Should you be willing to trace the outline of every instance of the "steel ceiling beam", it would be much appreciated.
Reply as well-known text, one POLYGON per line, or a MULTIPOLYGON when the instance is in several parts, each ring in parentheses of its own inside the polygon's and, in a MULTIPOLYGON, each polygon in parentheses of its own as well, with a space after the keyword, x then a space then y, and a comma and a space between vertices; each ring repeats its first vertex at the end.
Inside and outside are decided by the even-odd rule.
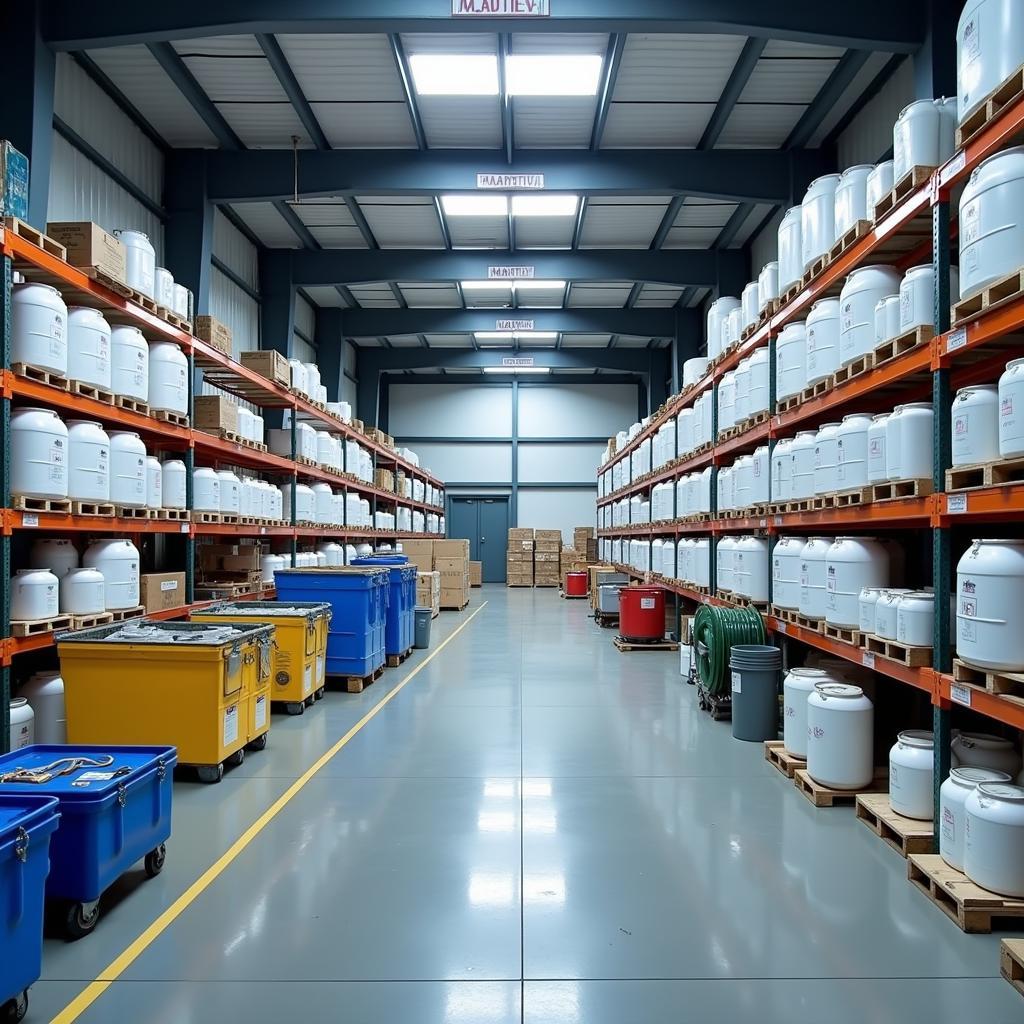
POLYGON ((783 145, 783 149, 798 149, 806 146, 825 118, 829 114, 862 69, 871 54, 866 50, 849 50, 837 63, 831 74, 807 108, 783 145))
POLYGON ((748 38, 744 45, 697 147, 701 150, 713 149, 759 61, 767 42, 766 38, 748 38))
POLYGON ((347 336, 358 338, 418 334, 463 334, 481 331, 495 331, 497 320, 512 316, 518 319, 533 319, 537 331, 556 331, 560 333, 613 334, 652 338, 671 337, 675 330, 675 310, 654 308, 626 309, 589 308, 555 309, 547 308, 506 310, 484 309, 358 309, 345 311, 345 331, 347 336))
POLYGON ((320 150, 329 150, 331 147, 282 49, 273 34, 265 33, 257 33, 256 38, 278 80, 313 144, 320 150))
MULTIPOLYGON (((510 34, 498 33, 498 50, 497 55, 499 87, 499 102, 501 113, 503 146, 507 164, 512 165, 515 146, 514 141, 514 127, 512 103, 512 98, 507 89, 506 74, 506 60, 511 47, 510 34)), ((510 220, 510 239, 512 229, 510 220)), ((513 248, 515 243, 510 243, 513 248)))
POLYGON ((479 33, 483 27, 491 32, 580 33, 584 32, 735 34, 890 52, 913 53, 924 41, 926 25, 917 4, 875 0, 860 0, 853 18, 847 5, 807 0, 770 4, 760 0, 630 0, 557 0, 548 18, 488 18, 485 27, 478 18, 449 18, 447 8, 432 0, 378 0, 370 6, 362 0, 251 0, 180 0, 167 4, 142 4, 135 0, 108 0, 102 5, 83 3, 79 0, 51 0, 41 8, 43 36, 53 49, 72 50, 232 34, 280 33, 379 33, 402 32, 479 33))
POLYGON ((596 111, 590 146, 591 150, 596 151, 600 150, 604 130, 611 105, 626 41, 626 34, 616 33, 611 36, 605 60, 602 87, 596 111))
MULTIPOLYGON (((424 349, 417 347, 403 347, 391 349, 360 347, 357 354, 358 376, 362 381, 365 371, 380 373, 422 368, 446 367, 451 368, 489 366, 499 364, 502 357, 509 354, 509 349, 487 349, 476 351, 469 349, 424 349)), ((530 349, 538 364, 550 366, 554 369, 592 367, 623 372, 649 373, 652 355, 664 356, 667 362, 668 349, 659 349, 653 353, 647 349, 603 348, 581 349, 530 349)), ((346 318, 346 336, 348 331, 346 318)))
POLYGON ((400 35, 391 31, 388 35, 389 42, 401 81, 418 149, 423 150, 428 148, 415 92, 412 86, 411 76, 400 35))

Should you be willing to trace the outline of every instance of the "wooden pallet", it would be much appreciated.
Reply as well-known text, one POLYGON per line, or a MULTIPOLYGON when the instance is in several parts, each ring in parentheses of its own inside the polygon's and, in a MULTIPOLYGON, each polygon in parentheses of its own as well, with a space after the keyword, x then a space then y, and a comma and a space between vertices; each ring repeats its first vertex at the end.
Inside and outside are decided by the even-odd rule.
POLYGON ((866 373, 872 369, 872 354, 870 353, 858 357, 845 366, 841 366, 829 379, 829 388, 834 388, 866 373))
POLYGON ((1024 481, 1024 457, 1016 457, 1007 459, 952 468, 946 471, 946 491, 970 490, 985 487, 1007 485, 1024 481))
POLYGON ((126 396, 114 394, 114 407, 124 410, 135 412, 141 415, 149 416, 149 408, 148 403, 126 396))
POLYGON ((189 416, 166 410, 150 410, 150 416, 159 421, 186 428, 189 426, 189 416))
POLYGON ((739 341, 744 342, 750 338, 759 329, 759 323, 755 322, 744 327, 741 332, 739 341))
POLYGON ((933 659, 933 648, 905 644, 898 641, 890 640, 871 634, 862 634, 862 646, 870 652, 897 662, 911 668, 924 667, 931 667, 933 659))
POLYGON ((827 637, 856 647, 860 647, 862 634, 858 628, 845 627, 832 624, 826 621, 823 625, 823 634, 827 637))
POLYGON ((367 675, 363 676, 348 676, 328 677, 332 679, 335 678, 342 682, 346 691, 351 694, 357 694, 361 693, 369 686, 383 675, 385 667, 383 664, 367 675))
POLYGON ((1024 901, 998 895, 983 888, 970 880, 961 872, 951 867, 937 854, 920 853, 907 856, 908 879, 966 933, 990 933, 996 922, 1007 921, 1007 927, 1020 928, 1020 919, 1024 917, 1024 901))
POLYGON ((77 630, 91 628, 98 626, 109 624, 114 622, 114 616, 112 612, 105 612, 88 615, 72 615, 70 629, 77 630))
POLYGON ((930 325, 924 325, 913 329, 888 340, 875 348, 871 355, 871 368, 877 368, 919 346, 930 343, 934 336, 934 328, 930 325))
POLYGON ((66 248, 58 242, 16 217, 3 217, 3 228, 33 244, 61 260, 66 262, 66 248))
POLYGON ((88 501, 70 500, 70 511, 72 515, 79 516, 91 516, 105 518, 113 517, 115 514, 115 506, 111 503, 87 502, 88 501))
POLYGON ((66 376, 41 368, 36 367, 20 362, 14 362, 11 368, 15 375, 65 392, 70 391, 70 382, 66 376))
POLYGON ((934 486, 932 479, 923 478, 874 484, 871 488, 873 502, 880 502, 913 497, 923 497, 933 494, 934 486))
POLYGON ((886 769, 877 769, 872 783, 864 789, 856 790, 836 790, 823 785, 811 778, 806 769, 797 768, 793 775, 795 785, 815 807, 832 807, 838 804, 854 804, 861 793, 888 791, 888 773, 886 769))
POLYGON ((239 445, 241 447, 246 448, 264 453, 268 452, 268 446, 244 437, 236 432, 222 429, 198 427, 202 432, 207 433, 221 440, 239 445))
POLYGON ((78 380, 71 379, 69 382, 69 389, 71 393, 82 397, 91 399, 105 405, 114 406, 114 397, 113 393, 78 380))
POLYGON ((829 263, 833 262, 863 237, 872 230, 873 225, 870 220, 858 220, 836 241, 829 251, 828 258, 829 263))
POLYGON ((774 617, 784 622, 795 625, 800 625, 798 612, 792 609, 785 608, 772 604, 769 609, 769 614, 774 617))
POLYGON ((197 510, 193 512, 193 521, 199 524, 218 524, 226 522, 224 515, 218 512, 202 511, 197 510))
POLYGON ((620 636, 616 636, 613 640, 614 647, 621 652, 625 653, 639 651, 650 651, 673 652, 679 650, 679 644, 673 641, 664 640, 652 643, 642 643, 632 642, 625 640, 620 636))
POLYGON ((953 678, 956 683, 968 685, 1008 699, 1016 703, 1024 703, 1024 673, 985 671, 971 667, 958 658, 953 660, 953 678))
POLYGON ((1024 65, 1007 78, 982 101, 971 114, 967 116, 957 128, 955 136, 956 149, 961 149, 976 136, 1009 105, 1017 101, 1024 92, 1024 65))
POLYGON ((144 606, 140 605, 132 608, 111 610, 108 614, 111 614, 114 622, 119 622, 144 616, 146 613, 144 606))
POLYGON ((186 522, 190 521, 190 511, 185 509, 161 508, 153 510, 154 514, 153 518, 162 521, 169 521, 186 522))
POLYGON ((1024 289, 1024 269, 1020 269, 1003 278, 974 295, 954 304, 951 309, 951 319, 953 328, 966 323, 993 309, 1006 304, 1020 297, 1024 289))
POLYGON ((67 499, 52 499, 38 498, 21 495, 11 495, 11 508, 25 512, 37 512, 69 515, 71 511, 71 502, 67 499))
POLYGON ((181 316, 171 309, 157 303, 156 315, 174 327, 186 333, 191 334, 193 329, 192 324, 187 318, 181 316))
MULTIPOLYGON (((441 605, 439 611, 451 611, 462 612, 467 608, 469 604, 468 598, 462 605, 441 605)), ((543 586, 540 584, 536 584, 536 586, 543 586)))
POLYGON ((790 303, 799 295, 803 288, 803 281, 797 281, 789 286, 782 294, 779 299, 780 309, 790 303))
POLYGON ((805 401, 805 392, 776 401, 776 410, 778 414, 782 414, 800 405, 805 401))
POLYGON ((413 650, 412 646, 403 653, 387 655, 386 660, 386 667, 391 668, 397 668, 411 656, 413 650))
POLYGON ((795 624, 804 629, 824 635, 825 619, 813 619, 798 613, 797 612, 795 624))
POLYGON ((888 793, 864 793, 857 796, 855 807, 857 818, 904 858, 916 853, 929 853, 933 847, 934 832, 932 822, 908 818, 895 812, 890 805, 888 793))
POLYGON ((809 401, 823 395, 829 391, 832 386, 830 377, 827 377, 809 386, 802 391, 800 397, 803 402, 809 401))
POLYGON ((1024 996, 1024 939, 1002 939, 1000 949, 1000 970, 1002 975, 1020 994, 1024 996))
POLYGON ((764 423, 768 422, 770 416, 768 410, 764 410, 746 418, 737 425, 737 432, 742 433, 764 423))
POLYGON ((296 455, 294 461, 300 465, 312 468, 320 468, 316 460, 300 455, 296 455))
POLYGON ((764 744, 764 756, 768 762, 786 777, 792 779, 797 769, 802 768, 806 765, 806 759, 795 757, 786 750, 783 742, 778 740, 767 740, 764 744))
POLYGON ((117 517, 129 519, 147 520, 156 519, 155 510, 147 507, 135 507, 115 505, 115 513, 117 517))
POLYGON ((928 166, 915 166, 896 183, 894 189, 886 196, 881 197, 876 204, 874 212, 874 221, 875 225, 895 209, 915 191, 926 183, 934 172, 936 168, 928 166))
POLYGON ((808 285, 828 268, 830 261, 830 257, 828 251, 814 260, 809 270, 804 273, 802 280, 804 287, 808 285))
POLYGON ((61 615, 49 619, 31 620, 11 620, 10 625, 10 633, 12 637, 25 637, 43 634, 70 628, 71 624, 71 615, 61 615))
POLYGON ((128 285, 124 282, 112 277, 96 267, 80 267, 79 270, 88 277, 96 281, 122 297, 130 300, 155 316, 159 315, 158 306, 154 298, 128 285))

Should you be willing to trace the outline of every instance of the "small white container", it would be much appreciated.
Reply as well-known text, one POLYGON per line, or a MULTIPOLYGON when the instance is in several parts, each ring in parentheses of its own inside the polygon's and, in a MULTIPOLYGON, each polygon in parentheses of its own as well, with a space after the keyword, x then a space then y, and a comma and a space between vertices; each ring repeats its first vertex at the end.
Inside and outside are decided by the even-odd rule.
POLYGON ((779 265, 776 260, 765 264, 759 275, 758 280, 759 313, 765 309, 771 301, 779 298, 779 265))
POLYGON ((868 483, 875 483, 887 481, 886 454, 886 446, 887 426, 890 414, 886 413, 873 415, 868 431, 868 483))
POLYGON ((155 289, 154 298, 158 304, 173 311, 174 307, 174 287, 175 283, 172 274, 165 268, 157 266, 155 270, 154 283, 155 289))
POLYGON ((858 628, 860 619, 859 596, 864 587, 882 587, 887 584, 890 569, 888 550, 874 538, 858 536, 837 537, 826 553, 826 619, 830 624, 843 627, 858 628))
POLYGON ((706 374, 709 362, 708 358, 704 356, 697 356, 684 361, 683 366, 683 376, 682 383, 684 387, 697 383, 706 374))
POLYGON ((193 472, 193 510, 220 513, 220 482, 216 471, 208 467, 196 467, 193 472))
POLYGON ((53 618, 59 615, 59 582, 57 576, 46 569, 30 569, 20 569, 11 580, 10 595, 10 617, 12 621, 33 621, 53 618))
POLYGON ((146 475, 146 508, 159 509, 164 508, 163 501, 162 486, 163 478, 162 467, 158 459, 152 456, 147 456, 145 469, 146 475))
POLYGON ((52 286, 38 283, 20 283, 14 285, 11 292, 11 363, 24 363, 35 368, 65 375, 68 368, 68 311, 60 292, 52 286))
POLYGON ((241 492, 241 484, 239 478, 234 472, 227 470, 222 470, 217 472, 219 483, 218 497, 219 501, 219 510, 222 514, 235 515, 240 514, 241 492))
POLYGON ((870 784, 873 777, 873 706, 860 687, 835 682, 818 684, 808 699, 807 771, 813 780, 829 788, 845 790, 860 789, 870 784))
POLYGON ((184 461, 171 459, 164 462, 161 468, 162 475, 161 488, 162 499, 166 508, 181 509, 186 508, 186 491, 187 471, 184 461))
POLYGON ((1007 458, 1024 454, 1024 358, 1012 360, 1008 363, 1004 372, 1000 377, 998 385, 999 409, 998 432, 1000 457, 1007 458))
POLYGON ((915 479, 930 479, 932 475, 933 415, 931 403, 907 403, 896 407, 886 424, 886 464, 887 478, 892 481, 915 479))
POLYGON ((801 537, 780 537, 772 553, 773 593, 773 603, 779 607, 794 610, 799 609, 800 593, 800 569, 802 552, 805 542, 801 537))
POLYGON ((922 99, 908 104, 899 114, 893 130, 894 174, 897 183, 916 167, 937 167, 953 155, 955 123, 944 116, 938 100, 922 99))
POLYGON ((1004 896, 1019 898, 1024 897, 1024 788, 1001 782, 981 782, 965 798, 964 806, 966 819, 964 849, 964 874, 981 887, 1004 896))
POLYGON ((95 542, 86 549, 82 559, 83 566, 98 569, 104 577, 104 593, 106 610, 132 609, 140 605, 140 594, 139 551, 132 542, 126 539, 108 539, 95 542))
POLYGON ((189 290, 184 286, 174 282, 173 289, 173 303, 172 308, 175 314, 187 320, 191 320, 191 296, 189 290))
POLYGON ((900 274, 890 266, 873 265, 855 269, 847 278, 840 295, 840 365, 844 366, 873 351, 875 340, 875 308, 878 301, 888 295, 899 293, 900 274))
POLYGON ((15 697, 10 700, 9 705, 10 724, 9 737, 9 745, 11 752, 34 745, 34 713, 25 697, 15 697))
POLYGON ((126 229, 115 229, 113 234, 121 240, 125 247, 126 255, 126 282, 128 286, 142 292, 147 296, 154 297, 156 290, 155 274, 156 270, 155 251, 147 235, 138 231, 126 229))
POLYGON ((893 160, 878 163, 868 175, 866 186, 866 196, 868 216, 874 220, 876 204, 884 197, 889 196, 894 187, 894 165, 893 160))
MULTIPOLYGON (((934 269, 931 263, 908 269, 900 286, 900 334, 905 333, 921 326, 934 326, 934 290, 935 284, 934 269)), ((955 297, 959 292, 959 275, 956 267, 950 267, 950 291, 951 301, 955 301, 955 297)))
POLYGON ((793 441, 790 451, 791 457, 790 490, 789 500, 796 500, 815 496, 815 454, 817 443, 817 431, 799 431, 793 441))
POLYGON ((900 334, 900 298, 899 294, 886 296, 880 299, 875 307, 874 319, 875 325, 875 349, 877 349, 900 334))
POLYGON ((966 821, 965 802, 968 795, 982 782, 1011 782, 1011 777, 1004 772, 974 767, 954 767, 940 788, 940 854, 945 862, 959 871, 963 871, 966 821))
POLYGON ((858 596, 858 605, 859 623, 858 627, 862 632, 875 633, 876 613, 877 601, 884 592, 884 588, 874 587, 863 587, 858 596))
POLYGON ((806 350, 806 326, 804 322, 789 323, 780 333, 776 341, 776 400, 781 400, 800 394, 807 385, 806 350))
POLYGON ((21 696, 27 700, 34 714, 34 742, 41 744, 58 744, 62 745, 67 743, 64 685, 59 672, 50 670, 36 673, 21 686, 21 696))
POLYGON ((777 442, 772 450, 770 462, 770 501, 790 501, 791 493, 792 467, 792 451, 794 438, 786 438, 777 442))
POLYGON ((801 235, 801 206, 795 206, 787 210, 780 223, 777 236, 778 270, 778 284, 780 297, 791 286, 801 280, 804 270, 801 235))
POLYGON ((896 641, 911 646, 932 647, 935 608, 933 591, 915 591, 908 594, 900 595, 896 604, 896 641))
POLYGON ((999 388, 994 385, 976 385, 960 389, 953 400, 951 412, 952 428, 952 466, 960 466, 995 461, 1000 457, 1000 411, 999 388))
POLYGON ((72 419, 68 424, 68 497, 74 500, 104 503, 110 501, 110 439, 99 422, 72 419))
POLYGON ((68 428, 53 410, 37 407, 22 407, 12 410, 10 417, 10 487, 13 494, 34 498, 59 499, 68 497, 68 455, 69 441, 68 428))
POLYGON ((827 609, 826 570, 826 556, 834 540, 824 537, 815 537, 809 539, 802 549, 800 568, 800 595, 799 612, 806 617, 817 620, 825 618, 827 609))
POLYGON ((893 811, 910 819, 931 821, 933 817, 933 735, 930 731, 908 730, 899 733, 896 744, 891 748, 889 756, 889 802, 893 811))
POLYGON ((754 281, 747 284, 741 295, 742 309, 742 321, 744 329, 755 326, 759 317, 759 302, 758 283, 754 281))
POLYGON ((835 221, 836 193, 841 180, 839 174, 828 174, 813 180, 806 192, 801 205, 801 236, 803 271, 809 270, 814 262, 829 251, 836 238, 835 221))
POLYGON ((186 357, 176 344, 169 342, 154 342, 149 345, 148 403, 151 409, 185 415, 188 410, 188 362, 186 357))
POLYGON ((70 379, 79 381, 107 391, 111 391, 111 327, 99 311, 89 307, 72 307, 68 309, 68 333, 67 374, 70 379))
POLYGON ((837 490, 837 449, 840 424, 836 422, 823 424, 818 430, 816 436, 814 463, 814 494, 819 495, 827 494, 837 490))
POLYGON ((953 767, 978 767, 1004 772, 1014 778, 1021 769, 1021 758, 1011 741, 999 736, 981 733, 959 732, 953 738, 951 744, 951 763, 953 767))
POLYGON ((789 670, 784 679, 783 688, 783 742, 786 750, 790 755, 806 760, 808 739, 807 716, 808 698, 819 683, 836 682, 825 670, 811 667, 797 667, 789 670))
POLYGON ((869 219, 867 200, 867 190, 868 178, 874 169, 874 165, 854 165, 842 172, 835 194, 834 207, 834 240, 837 241, 860 221, 869 219))
POLYGON ((912 592, 904 588, 884 588, 880 594, 875 604, 875 625, 873 631, 875 635, 883 639, 896 640, 897 630, 898 606, 901 597, 912 592))
POLYGON ((868 434, 872 420, 871 416, 861 413, 853 413, 844 417, 837 431, 836 458, 836 490, 843 491, 863 487, 868 484, 868 434))
POLYGON ((34 566, 47 569, 60 579, 69 570, 80 566, 78 551, 69 539, 49 538, 35 541, 32 545, 30 552, 30 563, 34 566))
POLYGON ((103 574, 97 568, 82 568, 69 569, 59 581, 59 601, 61 614, 87 615, 98 614, 105 611, 105 588, 103 574))
POLYGON ((149 347, 144 337, 136 327, 116 325, 111 329, 111 389, 113 393, 142 402, 148 402, 149 394, 149 347))
POLYGON ((813 305, 806 320, 806 363, 805 386, 810 386, 831 376, 839 367, 839 341, 840 309, 839 299, 834 298, 820 299, 813 305))
POLYGON ((1024 631, 1020 628, 1019 611, 1024 605, 1024 541, 1008 539, 976 539, 957 565, 956 649, 961 660, 984 671, 1024 671, 1024 631))
POLYGON ((112 431, 110 435, 110 499, 114 504, 135 508, 142 508, 146 506, 146 447, 137 433, 129 431, 112 431))

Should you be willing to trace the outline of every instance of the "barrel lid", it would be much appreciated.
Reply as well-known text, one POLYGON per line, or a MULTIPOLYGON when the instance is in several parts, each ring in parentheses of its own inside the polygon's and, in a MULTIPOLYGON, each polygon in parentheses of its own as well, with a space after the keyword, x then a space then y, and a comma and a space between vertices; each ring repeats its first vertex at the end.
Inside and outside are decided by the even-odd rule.
POLYGON ((977 791, 981 795, 1000 800, 1018 803, 1024 803, 1024 787, 1001 782, 983 782, 978 784, 977 791))
POLYGON ((1012 742, 1002 737, 990 734, 967 732, 959 732, 958 738, 964 745, 971 746, 978 746, 989 749, 994 748, 1004 749, 1012 748, 1012 742))
POLYGON ((977 785, 984 782, 1011 782, 1011 776, 1007 773, 991 769, 971 766, 952 768, 949 775, 956 781, 965 784, 977 785))
POLYGON ((0 843, 4 842, 11 834, 22 828, 29 832, 58 812, 59 804, 55 797, 42 794, 36 795, 25 793, 4 793, 0 790, 0 843))
POLYGON ((855 686, 850 684, 834 682, 825 682, 816 684, 815 689, 818 694, 824 697, 843 699, 857 699, 864 695, 861 687, 855 686))
POLYGON ((799 677, 816 678, 821 678, 825 679, 829 678, 828 674, 825 670, 815 667, 801 666, 789 669, 787 675, 795 675, 799 677))
POLYGON ((934 744, 933 732, 925 730, 906 730, 898 733, 897 739, 899 743, 909 746, 925 749, 931 749, 934 744))

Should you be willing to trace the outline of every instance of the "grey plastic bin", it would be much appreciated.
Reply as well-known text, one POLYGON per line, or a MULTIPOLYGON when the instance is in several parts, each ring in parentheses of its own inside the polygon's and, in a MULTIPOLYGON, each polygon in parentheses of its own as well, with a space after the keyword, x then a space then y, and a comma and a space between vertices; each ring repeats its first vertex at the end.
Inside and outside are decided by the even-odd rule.
POLYGON ((730 648, 732 711, 732 733, 735 739, 757 742, 776 739, 778 732, 779 710, 778 700, 780 675, 782 664, 781 649, 765 645, 735 645, 730 648))
POLYGON ((418 649, 427 649, 430 645, 430 641, 432 617, 432 609, 428 607, 415 607, 414 612, 415 626, 414 647, 418 649))

